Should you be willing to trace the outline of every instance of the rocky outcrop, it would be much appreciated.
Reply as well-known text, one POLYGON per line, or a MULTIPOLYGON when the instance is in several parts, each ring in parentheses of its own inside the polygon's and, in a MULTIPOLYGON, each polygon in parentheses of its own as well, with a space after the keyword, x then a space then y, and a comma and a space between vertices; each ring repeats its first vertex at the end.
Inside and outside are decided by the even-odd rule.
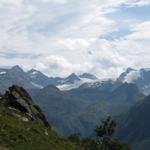
POLYGON ((4 95, 2 95, 0 99, 1 99, 1 104, 4 104, 5 106, 13 108, 20 111, 23 114, 27 116, 31 119, 35 121, 38 121, 44 124, 45 127, 50 128, 50 126, 46 118, 39 107, 33 103, 33 102, 30 96, 26 91, 26 90, 21 87, 17 86, 18 85, 14 85, 8 89, 4 95))

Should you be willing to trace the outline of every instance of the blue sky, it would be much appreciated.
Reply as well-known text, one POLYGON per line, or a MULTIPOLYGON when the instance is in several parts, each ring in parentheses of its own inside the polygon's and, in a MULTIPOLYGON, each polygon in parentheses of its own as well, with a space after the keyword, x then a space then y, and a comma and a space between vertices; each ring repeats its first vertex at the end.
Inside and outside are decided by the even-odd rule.
POLYGON ((35 68, 51 76, 66 76, 73 72, 77 73, 90 72, 95 74, 101 78, 115 77, 125 69, 128 67, 139 68, 146 67, 150 67, 150 12, 150 0, 81 0, 5 0, 0 0, 0 57, 1 67, 6 66, 10 66, 18 64, 26 70, 33 68, 35 68))

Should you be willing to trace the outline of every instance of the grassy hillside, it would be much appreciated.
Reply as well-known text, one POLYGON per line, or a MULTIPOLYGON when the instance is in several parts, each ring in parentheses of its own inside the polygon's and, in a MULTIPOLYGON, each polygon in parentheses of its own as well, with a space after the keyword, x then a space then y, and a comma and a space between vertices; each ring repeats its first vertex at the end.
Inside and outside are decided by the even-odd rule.
POLYGON ((65 139, 59 136, 53 131, 49 129, 47 129, 41 124, 37 122, 32 121, 30 118, 26 118, 22 116, 21 115, 17 110, 10 109, 2 106, 0 106, 0 150, 80 150, 80 149, 65 139))

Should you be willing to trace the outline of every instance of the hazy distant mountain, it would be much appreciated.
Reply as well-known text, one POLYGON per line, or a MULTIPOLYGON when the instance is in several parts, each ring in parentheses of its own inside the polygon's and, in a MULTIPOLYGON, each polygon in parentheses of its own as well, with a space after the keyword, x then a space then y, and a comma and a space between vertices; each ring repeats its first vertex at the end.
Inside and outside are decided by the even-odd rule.
POLYGON ((66 78, 56 77, 49 77, 41 72, 37 70, 33 69, 29 70, 28 72, 24 72, 22 68, 18 66, 15 66, 9 69, 0 69, 0 81, 1 85, 0 86, 0 90, 1 92, 5 91, 8 87, 14 84, 18 84, 18 85, 22 86, 27 89, 31 89, 38 88, 38 89, 43 88, 49 85, 54 85, 60 87, 60 89, 64 90, 68 89, 77 88, 82 84, 88 81, 86 80, 89 79, 88 82, 95 79, 94 76, 95 75, 87 74, 88 73, 85 74, 81 77, 73 73, 67 77, 66 78))
POLYGON ((72 74, 68 76, 68 77, 63 80, 62 79, 62 84, 72 84, 81 80, 80 79, 75 73, 72 73, 72 74))
POLYGON ((99 79, 94 76, 94 75, 86 73, 81 75, 79 75, 79 76, 74 73, 72 73, 72 74, 67 77, 68 78, 61 79, 61 80, 60 84, 59 82, 57 86, 60 90, 65 91, 67 91, 73 89, 79 88, 82 84, 87 83, 92 83, 97 81, 99 79))
POLYGON ((49 77, 48 77, 39 71, 35 70, 36 69, 31 69, 31 70, 27 72, 27 74, 30 78, 30 80, 38 85, 42 86, 43 87, 47 86, 49 83, 49 77))
POLYGON ((137 70, 130 68, 128 68, 125 72, 121 74, 119 78, 116 80, 123 83, 127 82, 128 83, 135 83, 141 91, 142 92, 147 95, 150 94, 150 69, 144 69, 146 68, 138 70, 137 70))
MULTIPOLYGON (((87 114, 88 114, 89 109, 85 109, 91 104, 82 99, 77 98, 68 93, 59 90, 59 89, 52 85, 50 85, 40 90, 34 98, 35 102, 40 106, 46 115, 48 119, 51 123, 53 127, 55 127, 58 131, 64 135, 68 135, 79 132, 84 135, 88 135, 91 133, 95 123, 96 123, 94 118, 94 120, 90 118, 87 114), (93 126, 90 129, 89 134, 87 131, 89 128, 89 126, 93 126)), ((102 112, 96 117, 100 119, 103 115, 104 117, 104 111, 99 110, 102 112)), ((95 114, 90 114, 93 116, 94 115, 96 118, 95 114)))
POLYGON ((78 77, 82 78, 94 80, 95 80, 99 79, 97 77, 93 75, 88 73, 85 73, 81 75, 78 77))
POLYGON ((129 82, 134 81, 134 79, 138 76, 129 76, 134 73, 133 72, 135 73, 137 71, 132 68, 127 68, 127 70, 125 72, 121 73, 121 74, 117 80, 119 82, 129 82))
POLYGON ((27 89, 37 88, 36 84, 33 83, 25 72, 18 66, 15 66, 9 69, 0 69, 0 91, 3 92, 10 86, 14 84, 16 84, 22 86, 27 89))

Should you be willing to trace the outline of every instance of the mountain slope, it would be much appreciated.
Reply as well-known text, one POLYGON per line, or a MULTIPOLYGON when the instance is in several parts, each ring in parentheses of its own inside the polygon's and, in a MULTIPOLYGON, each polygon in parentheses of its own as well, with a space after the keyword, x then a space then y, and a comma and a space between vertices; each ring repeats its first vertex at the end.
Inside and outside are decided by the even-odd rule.
POLYGON ((93 129, 97 123, 109 115, 117 115, 126 111, 132 106, 136 103, 137 97, 140 99, 143 95, 139 91, 135 85, 126 83, 122 85, 117 85, 109 82, 102 85, 98 88, 89 88, 82 87, 69 91, 61 91, 54 86, 48 86, 40 90, 33 95, 35 101, 42 109, 46 115, 48 119, 57 130, 64 135, 68 135, 79 132, 84 136, 88 136, 92 133, 93 129))
POLYGON ((13 150, 78 150, 80 149, 65 139, 61 137, 56 133, 52 130, 50 126, 42 112, 39 108, 38 106, 34 105, 30 97, 26 91, 22 88, 17 86, 12 86, 6 93, 5 95, 1 95, 0 100, 0 148, 4 149, 13 150))
MULTIPOLYGON (((102 117, 103 116, 105 116, 105 111, 99 110, 101 113, 96 117, 94 113, 93 114, 91 113, 89 114, 95 118, 99 118, 95 120, 89 120, 92 118, 88 115, 91 110, 86 108, 91 107, 92 110, 92 107, 89 102, 87 102, 80 98, 77 98, 66 92, 61 91, 57 88, 53 86, 48 86, 43 89, 39 91, 35 98, 34 98, 36 102, 42 109, 51 123, 58 131, 64 135, 68 135, 79 132, 84 135, 88 135, 89 133, 87 132, 88 128, 85 126, 91 126, 91 131, 92 131, 96 123, 95 121, 96 121, 102 117)), ((103 104, 99 104, 99 106, 101 105, 103 104)))
POLYGON ((9 69, 0 69, 1 70, 0 77, 0 90, 3 94, 7 89, 7 88, 13 85, 14 84, 22 86, 27 89, 40 88, 38 87, 33 83, 32 82, 26 73, 18 66, 15 66, 9 69))
POLYGON ((137 70, 130 68, 129 68, 124 72, 123 72, 117 80, 118 82, 125 83, 125 82, 129 83, 133 83, 137 85, 137 86, 140 90, 142 92, 147 95, 149 95, 150 93, 150 69, 146 68, 141 69, 137 70))
POLYGON ((35 70, 36 69, 32 69, 28 71, 27 74, 32 82, 38 84, 36 85, 41 85, 39 86, 44 87, 48 85, 49 83, 49 77, 48 77, 39 71, 35 70))
POLYGON ((149 146, 150 140, 150 129, 149 131, 150 125, 149 115, 150 113, 150 95, 143 100, 137 103, 128 113, 121 117, 120 121, 119 119, 119 124, 120 124, 118 128, 117 136, 125 141, 133 147, 133 149, 138 150, 148 150, 150 145, 149 146))

